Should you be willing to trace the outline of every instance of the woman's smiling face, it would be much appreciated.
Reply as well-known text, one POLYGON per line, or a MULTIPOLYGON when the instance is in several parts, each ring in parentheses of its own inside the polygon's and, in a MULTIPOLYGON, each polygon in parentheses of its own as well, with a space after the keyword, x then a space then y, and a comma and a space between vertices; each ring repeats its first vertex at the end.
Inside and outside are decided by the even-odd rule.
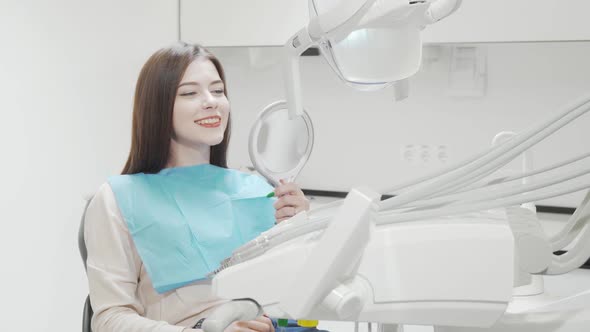
POLYGON ((214 64, 206 58, 199 57, 188 66, 180 82, 176 96, 173 111, 173 139, 179 144, 195 149, 207 148, 221 143, 228 121, 230 108, 228 99, 225 94, 225 87, 214 64))

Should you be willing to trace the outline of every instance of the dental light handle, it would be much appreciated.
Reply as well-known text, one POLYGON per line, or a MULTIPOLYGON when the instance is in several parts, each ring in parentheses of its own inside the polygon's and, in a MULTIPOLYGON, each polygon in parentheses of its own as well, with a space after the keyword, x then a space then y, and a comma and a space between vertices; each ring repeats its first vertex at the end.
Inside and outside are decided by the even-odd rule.
POLYGON ((262 314, 262 308, 257 302, 251 299, 237 299, 230 302, 223 304, 214 310, 212 314, 203 322, 202 329, 206 332, 222 332, 235 321, 242 321, 253 320, 262 314))
POLYGON ((456 11, 460 6, 463 0, 435 0, 430 6, 426 13, 426 18, 428 23, 434 23, 448 16, 456 11))

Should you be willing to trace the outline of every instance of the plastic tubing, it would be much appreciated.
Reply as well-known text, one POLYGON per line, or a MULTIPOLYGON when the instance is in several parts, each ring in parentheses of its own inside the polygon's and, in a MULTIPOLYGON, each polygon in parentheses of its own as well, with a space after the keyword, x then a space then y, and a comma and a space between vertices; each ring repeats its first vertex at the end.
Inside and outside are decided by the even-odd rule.
POLYGON ((473 212, 515 205, 536 200, 546 199, 563 195, 579 191, 590 188, 590 179, 586 179, 579 182, 576 185, 565 188, 560 188, 552 191, 546 190, 540 192, 533 192, 526 195, 519 195, 515 197, 512 196, 502 199, 465 204, 459 204, 446 207, 422 211, 399 213, 392 211, 379 212, 375 219, 376 224, 386 224, 406 222, 443 216, 455 215, 469 212, 473 212))
POLYGON ((587 104, 590 102, 590 97, 587 96, 569 105, 557 116, 546 122, 512 138, 492 149, 482 157, 466 163, 460 167, 435 178, 431 178, 410 188, 407 192, 381 202, 380 207, 381 210, 397 207, 425 196, 434 194, 450 187, 467 183, 467 185, 473 183, 473 178, 480 177, 488 174, 514 158, 522 152, 562 127, 585 113, 590 109, 587 104))

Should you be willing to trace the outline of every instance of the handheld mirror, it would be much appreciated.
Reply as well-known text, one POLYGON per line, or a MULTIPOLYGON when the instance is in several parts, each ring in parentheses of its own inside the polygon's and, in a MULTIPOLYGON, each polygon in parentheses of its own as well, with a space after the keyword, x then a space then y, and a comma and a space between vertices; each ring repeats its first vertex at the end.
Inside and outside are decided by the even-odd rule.
POLYGON ((304 110, 301 116, 290 119, 286 101, 278 101, 267 106, 258 116, 250 132, 249 141, 249 150, 250 158, 257 171, 276 187, 281 179, 291 182, 296 178, 308 160, 312 150, 314 139, 314 132, 310 117, 304 110))

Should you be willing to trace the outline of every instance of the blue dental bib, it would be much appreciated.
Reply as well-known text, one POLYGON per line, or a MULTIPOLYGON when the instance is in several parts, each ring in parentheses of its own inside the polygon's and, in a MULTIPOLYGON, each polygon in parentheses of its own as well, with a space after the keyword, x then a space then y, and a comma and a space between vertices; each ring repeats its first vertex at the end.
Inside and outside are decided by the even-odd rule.
POLYGON ((108 181, 113 191, 121 213, 126 222, 135 245, 157 292, 162 293, 205 278, 207 274, 215 270, 223 259, 230 256, 232 251, 272 227, 275 221, 274 199, 265 196, 274 189, 264 179, 258 176, 206 164, 165 169, 156 174, 142 174, 112 176, 108 181))

